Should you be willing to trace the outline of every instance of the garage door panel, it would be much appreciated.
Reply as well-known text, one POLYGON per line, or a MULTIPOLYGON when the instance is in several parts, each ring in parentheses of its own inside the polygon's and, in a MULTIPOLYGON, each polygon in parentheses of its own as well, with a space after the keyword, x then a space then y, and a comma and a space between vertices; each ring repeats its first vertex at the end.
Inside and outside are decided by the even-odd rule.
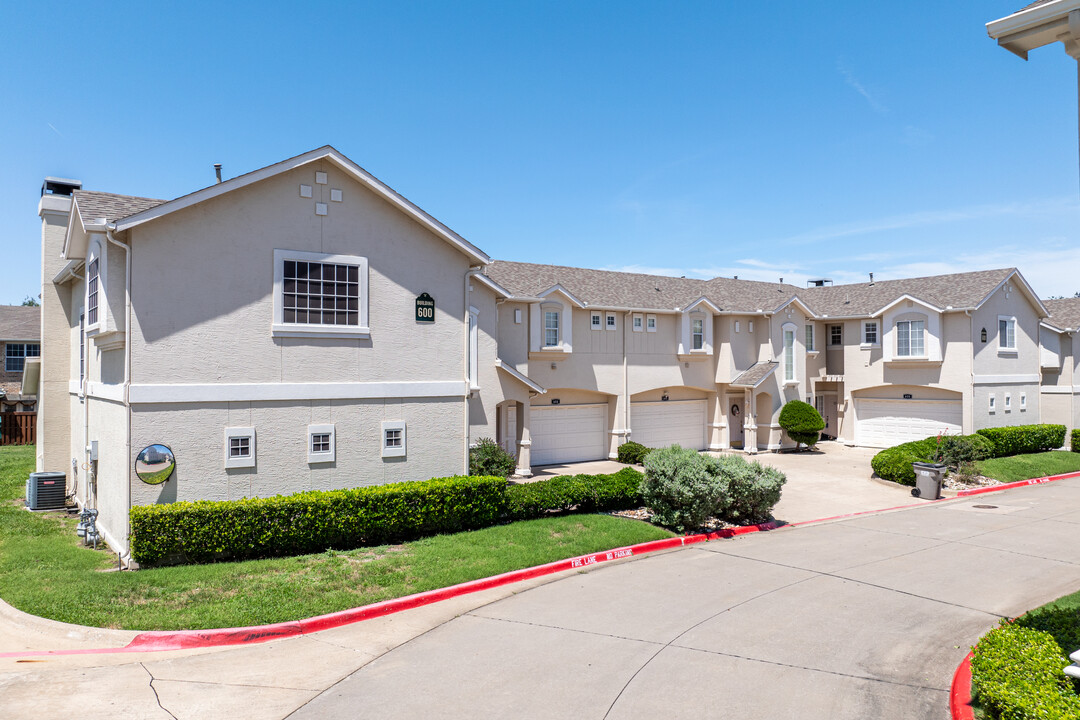
POLYGON ((531 462, 535 465, 553 464, 604 459, 607 455, 607 432, 606 405, 586 405, 582 406, 532 407, 530 417, 530 432, 532 440, 531 462))
POLYGON ((957 434, 962 433, 962 405, 960 401, 924 401, 864 399, 857 401, 856 445, 873 447, 887 447, 944 433, 957 434))
POLYGON ((632 439, 648 447, 664 447, 674 444, 697 450, 705 450, 706 401, 702 400, 652 403, 632 403, 631 410, 632 439))

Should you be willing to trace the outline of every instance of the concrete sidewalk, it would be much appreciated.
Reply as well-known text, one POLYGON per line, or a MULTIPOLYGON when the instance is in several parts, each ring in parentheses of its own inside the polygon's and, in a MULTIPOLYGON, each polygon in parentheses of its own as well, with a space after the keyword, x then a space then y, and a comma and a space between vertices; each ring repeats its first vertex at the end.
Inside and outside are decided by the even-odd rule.
POLYGON ((637 718, 672 717, 945 718, 951 673, 970 645, 1002 616, 1016 614, 1080 587, 1080 565, 1070 550, 1080 526, 1079 478, 891 512, 746 536, 613 563, 489 591, 313 635, 235 648, 183 652, 0 659, 0 694, 4 718, 315 718, 394 717, 637 718))

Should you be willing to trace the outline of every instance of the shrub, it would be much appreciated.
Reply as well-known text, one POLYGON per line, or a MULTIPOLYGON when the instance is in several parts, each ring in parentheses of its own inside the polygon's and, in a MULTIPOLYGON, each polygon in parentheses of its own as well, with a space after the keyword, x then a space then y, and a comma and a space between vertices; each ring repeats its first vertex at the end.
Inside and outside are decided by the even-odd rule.
POLYGON ((911 463, 918 461, 929 461, 937 449, 937 439, 932 437, 923 440, 908 442, 881 451, 872 458, 871 465, 874 471, 880 478, 905 485, 915 485, 915 475, 911 463))
POLYGON ((1065 425, 1042 424, 979 429, 977 433, 987 438, 993 445, 994 457, 1002 457, 1020 454, 1033 453, 1060 448, 1064 445, 1065 433, 1065 425))
POLYGON ((786 476, 775 468, 764 466, 757 462, 749 462, 741 456, 723 456, 718 459, 721 475, 727 484, 727 501, 722 511, 721 517, 729 522, 745 525, 761 523, 770 520, 772 509, 781 498, 781 489, 786 481, 786 476))
POLYGON ((1028 613, 1014 620, 1014 624, 1031 629, 1049 633, 1063 650, 1067 653, 1080 649, 1080 609, 1073 607, 1044 607, 1028 613))
POLYGON ((492 476, 507 477, 513 474, 516 467, 516 459, 514 455, 505 451, 500 445, 490 438, 480 438, 469 451, 469 471, 471 476, 492 476))
POLYGON ((786 403, 781 410, 778 420, 780 426, 796 444, 804 444, 809 447, 815 445, 820 436, 820 431, 824 429, 825 423, 818 411, 810 404, 797 400, 791 400, 786 403))
POLYGON ((654 450, 645 458, 645 476, 641 483, 641 492, 644 503, 653 513, 653 520, 659 524, 681 531, 691 530, 699 527, 710 517, 718 515, 727 504, 727 483, 720 471, 720 464, 717 459, 677 445, 654 450))
POLYGON ((971 665, 973 690, 979 702, 997 716, 1009 720, 1053 720, 1080 717, 1080 701, 1062 670, 1069 664, 1058 645, 1050 634, 1004 621, 1002 625, 981 638, 975 649, 971 665))
POLYGON ((629 441, 618 446, 618 461, 627 464, 642 464, 645 458, 652 450, 637 442, 629 441))
POLYGON ((625 468, 616 473, 607 475, 589 475, 559 476, 550 479, 508 486, 507 490, 506 519, 511 520, 530 519, 540 517, 549 512, 563 512, 573 510, 584 512, 619 510, 641 506, 640 484, 643 474, 631 468, 625 468))
POLYGON ((980 434, 966 435, 951 435, 946 434, 935 437, 936 447, 930 459, 955 469, 964 464, 971 463, 993 457, 993 445, 990 440, 980 434))
POLYGON ((345 490, 299 493, 294 495, 226 501, 198 501, 134 507, 130 509, 132 554, 137 562, 148 565, 168 561, 200 562, 295 555, 381 544, 429 535, 481 528, 494 524, 504 512, 506 479, 498 477, 449 477, 417 482, 406 482, 345 490))
POLYGON ((1070 439, 1071 451, 1080 453, 1080 429, 1074 429, 1071 433, 1070 439))

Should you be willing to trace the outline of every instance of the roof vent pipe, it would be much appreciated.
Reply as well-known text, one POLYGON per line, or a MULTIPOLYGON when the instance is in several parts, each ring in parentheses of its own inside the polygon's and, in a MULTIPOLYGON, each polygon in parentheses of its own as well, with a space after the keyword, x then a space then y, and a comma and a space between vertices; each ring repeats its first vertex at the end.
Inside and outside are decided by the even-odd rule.
POLYGON ((222 163, 215 163, 214 166, 217 184, 222 182, 222 163))
POLYGON ((869 275, 870 282, 868 283, 872 286, 874 283, 874 276, 873 272, 870 272, 869 275))

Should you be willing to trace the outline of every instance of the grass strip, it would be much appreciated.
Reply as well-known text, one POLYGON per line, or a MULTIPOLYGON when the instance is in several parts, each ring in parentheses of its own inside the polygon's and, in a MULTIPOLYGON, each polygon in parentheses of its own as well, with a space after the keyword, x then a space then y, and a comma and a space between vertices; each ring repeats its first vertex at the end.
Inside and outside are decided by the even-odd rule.
POLYGON ((0 597, 18 609, 55 620, 102 627, 147 630, 196 629, 242 626, 287 621, 328 613, 580 555, 671 536, 669 531, 638 521, 604 515, 574 515, 517 522, 470 532, 431 537, 408 543, 287 558, 149 569, 136 572, 108 572, 115 567, 115 555, 82 546, 74 531, 78 519, 54 513, 28 513, 22 507, 26 476, 33 470, 34 447, 0 447, 0 597))
POLYGON ((1003 483, 1015 482, 1042 477, 1080 471, 1080 453, 1057 451, 1044 452, 989 459, 976 463, 979 474, 996 479, 1003 483))

